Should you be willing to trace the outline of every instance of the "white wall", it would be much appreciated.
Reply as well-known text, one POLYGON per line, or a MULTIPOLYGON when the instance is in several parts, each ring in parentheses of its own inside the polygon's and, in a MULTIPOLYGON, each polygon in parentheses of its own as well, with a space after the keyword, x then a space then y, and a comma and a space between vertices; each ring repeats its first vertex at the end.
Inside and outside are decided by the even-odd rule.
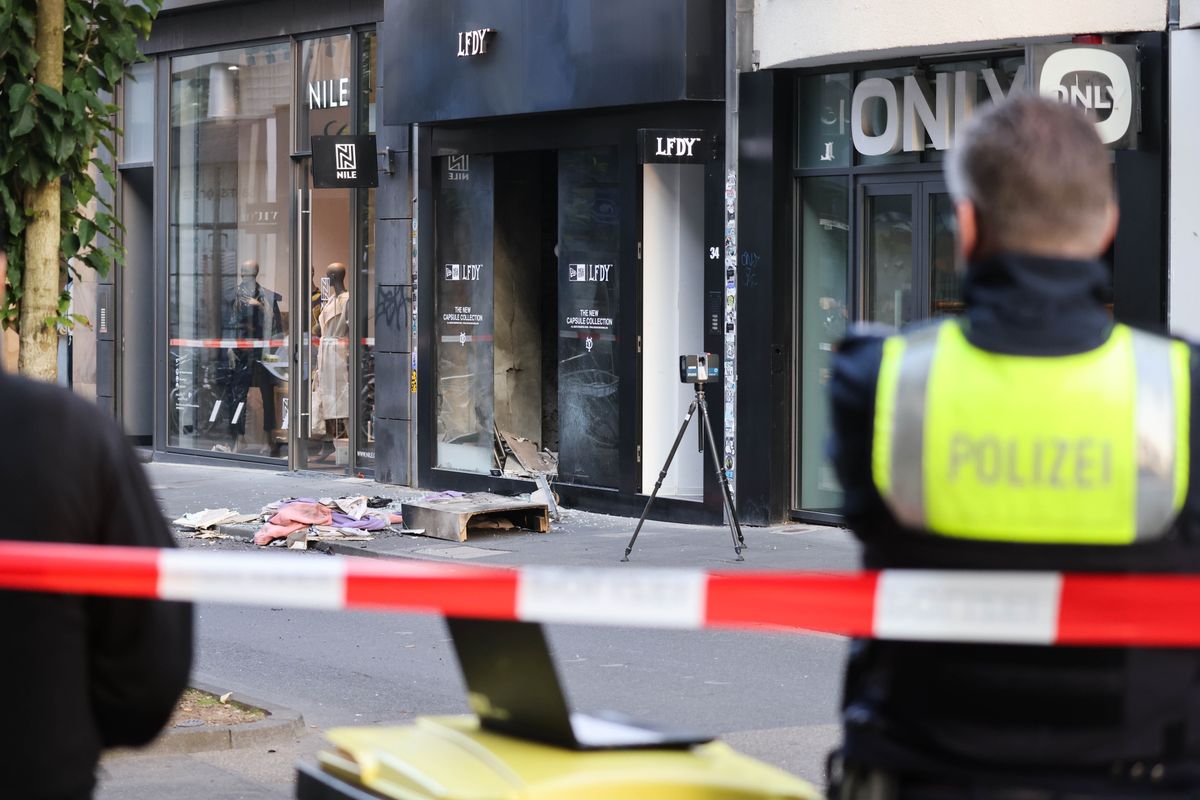
MULTIPOLYGON (((650 494, 694 394, 692 386, 679 382, 678 355, 703 352, 703 167, 698 165, 657 165, 643 167, 643 297, 642 486, 644 494, 650 494)), ((698 452, 699 416, 697 411, 664 481, 659 495, 700 499, 703 493, 703 455, 698 452)), ((721 425, 720 406, 712 406, 716 427, 721 425)))
POLYGON ((1196 131, 1200 128, 1200 105, 1195 102, 1194 78, 1200 71, 1200 30, 1179 30, 1170 35, 1170 190, 1169 209, 1168 318, 1171 332, 1200 341, 1200 180, 1200 149, 1197 145, 1196 131))
POLYGON ((818 65, 902 56, 917 52, 953 52, 982 45, 1004 44, 1044 37, 1061 38, 1077 34, 1162 30, 1166 28, 1168 0, 754 0, 754 49, 758 51, 760 68, 818 65))

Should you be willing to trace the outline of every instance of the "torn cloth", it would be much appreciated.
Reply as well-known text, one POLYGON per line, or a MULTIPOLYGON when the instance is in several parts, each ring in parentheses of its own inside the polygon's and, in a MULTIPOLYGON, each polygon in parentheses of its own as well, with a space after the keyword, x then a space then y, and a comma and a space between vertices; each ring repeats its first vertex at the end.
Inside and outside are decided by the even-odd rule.
POLYGON ((280 506, 253 538, 256 545, 265 546, 275 539, 284 538, 298 530, 314 525, 368 531, 384 530, 390 523, 403 523, 401 515, 386 512, 371 511, 360 519, 356 519, 339 511, 333 511, 327 506, 311 498, 299 498, 280 506))
POLYGON ((314 525, 329 525, 333 523, 333 514, 329 508, 318 503, 299 500, 281 506, 254 536, 254 543, 262 547, 276 539, 283 538, 296 531, 314 525))

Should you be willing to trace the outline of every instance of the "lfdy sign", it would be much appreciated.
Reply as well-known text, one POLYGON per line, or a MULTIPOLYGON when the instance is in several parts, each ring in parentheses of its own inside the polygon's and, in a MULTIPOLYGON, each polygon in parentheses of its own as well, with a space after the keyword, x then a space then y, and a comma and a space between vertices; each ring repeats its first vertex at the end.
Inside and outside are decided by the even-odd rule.
POLYGON ((953 146, 954 132, 970 118, 978 101, 978 85, 982 79, 989 100, 996 103, 1013 91, 1033 87, 1041 94, 1081 107, 1096 119, 1097 130, 1104 143, 1115 148, 1135 147, 1137 134, 1136 47, 1132 45, 1094 46, 1031 46, 1031 76, 1027 79, 1026 65, 1017 68, 1007 90, 993 68, 936 73, 931 79, 917 73, 896 79, 869 77, 856 84, 851 99, 850 135, 855 149, 863 156, 879 156, 924 150, 927 145, 939 151, 953 146))
POLYGON ((640 163, 646 164, 659 163, 705 163, 710 159, 712 148, 704 143, 705 132, 700 130, 650 129, 638 129, 640 163))

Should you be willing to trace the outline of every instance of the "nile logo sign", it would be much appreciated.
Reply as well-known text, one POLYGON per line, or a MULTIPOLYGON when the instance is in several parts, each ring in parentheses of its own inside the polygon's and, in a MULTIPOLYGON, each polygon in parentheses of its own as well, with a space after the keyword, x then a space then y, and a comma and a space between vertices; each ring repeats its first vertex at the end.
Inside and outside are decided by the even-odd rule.
POLYGON ((1104 144, 1112 144, 1125 138, 1132 125, 1135 98, 1130 66, 1120 53, 1107 49, 1084 47, 1075 47, 1049 52, 1041 66, 1037 87, 1039 93, 1082 108, 1096 120, 1097 131, 1104 144))
POLYGON ((469 155, 448 156, 447 178, 451 181, 463 181, 470 179, 469 155))
POLYGON ((352 143, 346 144, 335 144, 335 163, 336 177, 339 179, 353 179, 357 177, 356 156, 356 145, 352 143))

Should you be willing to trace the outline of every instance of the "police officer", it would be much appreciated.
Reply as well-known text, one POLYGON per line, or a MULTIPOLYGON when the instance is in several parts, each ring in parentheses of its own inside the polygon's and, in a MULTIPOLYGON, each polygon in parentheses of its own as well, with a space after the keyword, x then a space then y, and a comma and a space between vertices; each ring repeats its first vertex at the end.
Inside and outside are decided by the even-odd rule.
MULTIPOLYGON (((1197 360, 1186 344, 1114 323, 1105 305, 1106 266, 1098 260, 1114 238, 1117 216, 1109 156, 1088 119, 1068 106, 1024 94, 983 111, 961 132, 946 169, 956 208, 960 257, 965 263, 965 315, 889 336, 859 332, 840 345, 832 377, 833 459, 845 491, 844 514, 863 546, 865 567, 876 568, 1102 571, 1200 571, 1200 495, 1194 422, 1197 360)), ((1194 797, 1200 790, 1200 650, 1068 648, 875 641, 852 644, 843 697, 844 746, 831 760, 833 793, 843 798, 923 798, 1194 797)))

